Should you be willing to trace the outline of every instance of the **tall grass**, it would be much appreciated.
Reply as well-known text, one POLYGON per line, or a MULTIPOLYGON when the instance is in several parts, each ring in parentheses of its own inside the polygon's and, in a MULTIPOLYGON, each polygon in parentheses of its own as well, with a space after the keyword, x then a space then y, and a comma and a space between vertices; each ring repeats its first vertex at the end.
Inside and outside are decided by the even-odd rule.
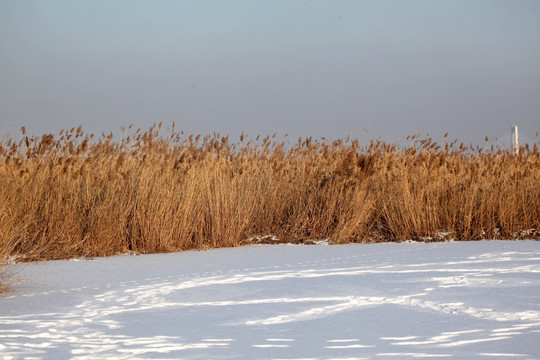
POLYGON ((120 140, 104 135, 97 139, 78 128, 38 137, 28 137, 23 133, 19 142, 9 137, 0 143, 0 257, 13 256, 25 261, 59 259, 80 256, 105 256, 132 251, 144 253, 163 252, 238 245, 255 236, 271 234, 283 241, 300 242, 312 239, 329 239, 332 243, 419 240, 502 238, 539 237, 540 221, 540 154, 537 147, 521 149, 519 155, 498 149, 487 151, 453 143, 438 145, 430 139, 413 138, 413 145, 406 147, 375 141, 364 147, 350 139, 328 142, 323 140, 301 139, 294 145, 287 145, 270 137, 248 140, 242 135, 239 141, 231 141, 228 137, 188 135, 156 125, 145 132, 128 130, 129 135, 120 140))

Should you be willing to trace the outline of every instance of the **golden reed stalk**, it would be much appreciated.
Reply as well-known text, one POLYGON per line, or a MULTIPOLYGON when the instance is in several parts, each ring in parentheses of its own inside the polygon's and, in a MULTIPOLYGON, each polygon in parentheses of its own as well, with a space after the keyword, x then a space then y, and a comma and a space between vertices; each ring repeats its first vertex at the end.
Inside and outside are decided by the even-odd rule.
POLYGON ((364 147, 351 139, 328 142, 323 140, 301 139, 292 147, 269 137, 247 141, 244 135, 235 144, 226 137, 185 135, 170 128, 165 136, 159 123, 143 133, 138 129, 117 142, 112 134, 95 139, 80 128, 31 138, 26 137, 24 127, 21 140, 5 139, 0 143, 0 260, 14 255, 19 261, 60 259, 81 256, 105 256, 132 251, 149 253, 232 246, 250 243, 247 239, 270 234, 285 242, 301 242, 326 238, 332 243, 398 241, 409 239, 432 241, 449 239, 470 240, 485 238, 539 238, 540 220, 540 154, 536 145, 522 148, 518 155, 499 149, 484 150, 451 143, 442 147, 431 140, 413 137, 414 145, 406 147, 375 141, 364 147))

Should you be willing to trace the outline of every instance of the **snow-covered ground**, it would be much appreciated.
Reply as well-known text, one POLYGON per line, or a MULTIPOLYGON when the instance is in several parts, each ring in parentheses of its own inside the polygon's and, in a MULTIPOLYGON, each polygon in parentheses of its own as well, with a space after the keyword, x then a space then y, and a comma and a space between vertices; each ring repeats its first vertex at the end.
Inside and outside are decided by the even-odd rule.
POLYGON ((157 255, 121 256, 91 260, 61 261, 12 265, 9 271, 17 273, 22 284, 13 292, 0 296, 0 358, 93 359, 113 358, 206 359, 393 359, 431 358, 478 359, 540 359, 540 241, 483 241, 478 242, 417 243, 330 246, 266 245, 157 255))

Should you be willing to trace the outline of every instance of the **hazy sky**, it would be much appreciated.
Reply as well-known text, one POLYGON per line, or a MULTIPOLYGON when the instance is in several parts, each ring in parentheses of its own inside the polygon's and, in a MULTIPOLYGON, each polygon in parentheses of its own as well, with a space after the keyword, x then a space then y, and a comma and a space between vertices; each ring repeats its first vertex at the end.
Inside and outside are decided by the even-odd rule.
POLYGON ((415 133, 428 134, 439 140, 445 132, 467 143, 482 144, 486 135, 509 142, 511 124, 519 124, 521 140, 540 141, 535 133, 540 131, 540 0, 365 1, 361 0, 242 0, 212 1, 54 0, 32 1, 1 0, 0 5, 0 134, 7 132, 17 136, 22 125, 35 135, 80 125, 90 132, 120 132, 120 126, 133 124, 146 129, 154 122, 175 123, 178 128, 190 133, 219 133, 237 136, 243 131, 252 136, 277 132, 281 135, 337 138, 352 135, 364 141, 379 137, 393 142, 415 133))

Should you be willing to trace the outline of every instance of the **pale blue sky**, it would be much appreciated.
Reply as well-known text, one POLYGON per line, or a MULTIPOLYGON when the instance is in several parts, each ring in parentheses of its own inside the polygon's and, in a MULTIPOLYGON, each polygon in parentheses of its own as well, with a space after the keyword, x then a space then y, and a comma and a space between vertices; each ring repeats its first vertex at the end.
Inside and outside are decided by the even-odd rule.
POLYGON ((176 123, 178 129, 191 133, 220 133, 238 136, 243 130, 252 136, 277 132, 281 135, 337 138, 352 135, 364 141, 379 137, 389 141, 402 140, 406 135, 427 133, 440 140, 445 132, 467 143, 483 144, 485 135, 508 142, 512 123, 519 124, 522 140, 539 141, 535 135, 540 129, 540 0, 396 1, 329 0, 325 1, 271 0, 188 1, 66 0, 22 1, 0 0, 0 133, 16 134, 23 124, 35 135, 80 125, 91 132, 120 132, 120 126, 132 124, 147 129, 153 122, 176 123))

